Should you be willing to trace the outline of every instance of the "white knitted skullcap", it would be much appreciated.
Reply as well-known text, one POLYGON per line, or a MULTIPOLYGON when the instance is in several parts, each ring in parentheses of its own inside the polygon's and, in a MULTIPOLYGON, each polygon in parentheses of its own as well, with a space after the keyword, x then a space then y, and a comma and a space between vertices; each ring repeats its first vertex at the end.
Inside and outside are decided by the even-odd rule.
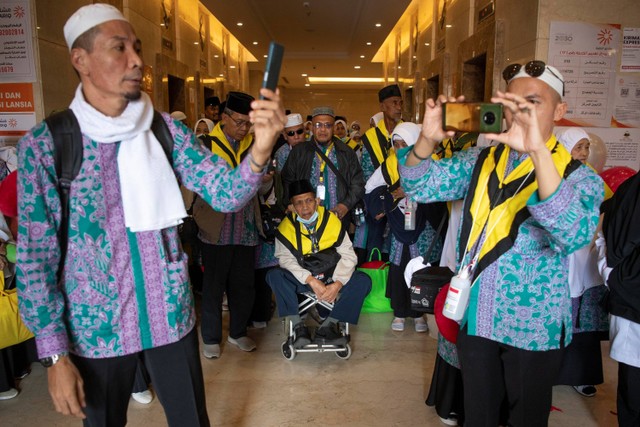
POLYGON ((537 77, 533 77, 526 73, 524 65, 519 71, 508 83, 516 79, 524 77, 535 78, 543 81, 544 82, 560 95, 561 100, 564 95, 563 91, 564 85, 564 80, 563 75, 554 67, 546 64, 545 70, 542 75, 537 77))
POLYGON ((70 51, 77 38, 87 31, 103 23, 114 20, 128 21, 116 7, 107 4, 98 3, 84 6, 77 10, 67 21, 64 26, 64 37, 70 51))
POLYGON ((297 126, 302 124, 303 123, 301 114, 294 113, 286 116, 286 122, 284 127, 287 128, 297 126))

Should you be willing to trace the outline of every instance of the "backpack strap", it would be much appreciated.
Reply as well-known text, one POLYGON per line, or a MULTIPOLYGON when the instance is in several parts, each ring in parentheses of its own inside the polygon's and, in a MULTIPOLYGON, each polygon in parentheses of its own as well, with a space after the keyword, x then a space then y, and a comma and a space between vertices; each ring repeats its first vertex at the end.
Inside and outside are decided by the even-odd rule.
POLYGON ((54 163, 58 180, 58 187, 61 203, 61 221, 58 233, 58 238, 60 245, 61 255, 57 273, 58 282, 60 280, 66 256, 67 246, 69 207, 69 194, 71 183, 77 175, 80 169, 83 155, 82 136, 79 124, 72 110, 68 109, 49 116, 45 121, 53 137, 54 163))
POLYGON ((164 150, 170 165, 173 167, 173 151, 174 141, 169 129, 166 123, 161 114, 156 110, 154 110, 154 117, 151 125, 151 129, 154 134, 156 138, 160 143, 164 150))
MULTIPOLYGON (((47 126, 53 137, 53 151, 55 168, 58 179, 58 187, 61 203, 61 222, 58 234, 58 238, 60 245, 61 255, 57 273, 58 280, 60 280, 65 262, 67 250, 69 214, 69 195, 71 184, 78 174, 80 170, 83 158, 82 134, 79 124, 71 108, 51 115, 45 119, 47 126)), ((154 111, 151 129, 164 150, 170 165, 173 166, 173 138, 167 125, 159 111, 154 111)))

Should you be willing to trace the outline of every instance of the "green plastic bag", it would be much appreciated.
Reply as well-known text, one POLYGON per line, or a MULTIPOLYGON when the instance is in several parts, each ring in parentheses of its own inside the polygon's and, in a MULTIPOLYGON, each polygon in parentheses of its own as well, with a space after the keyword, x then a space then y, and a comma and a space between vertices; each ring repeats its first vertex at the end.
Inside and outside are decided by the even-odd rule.
POLYGON ((361 311, 363 313, 384 313, 392 311, 390 301, 385 295, 389 268, 389 264, 381 260, 381 253, 376 247, 372 252, 369 261, 362 264, 358 269, 366 274, 371 278, 372 286, 371 291, 365 299, 361 311), (377 251, 379 261, 372 261, 373 254, 377 251))

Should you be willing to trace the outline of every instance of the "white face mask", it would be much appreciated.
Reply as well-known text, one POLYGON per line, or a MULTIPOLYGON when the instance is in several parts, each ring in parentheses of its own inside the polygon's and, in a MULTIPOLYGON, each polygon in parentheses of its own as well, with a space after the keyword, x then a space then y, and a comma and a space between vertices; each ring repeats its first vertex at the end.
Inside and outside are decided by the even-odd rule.
POLYGON ((318 211, 316 210, 312 216, 308 219, 305 220, 305 219, 298 215, 296 219, 298 221, 306 226, 313 224, 317 219, 318 217, 318 211))

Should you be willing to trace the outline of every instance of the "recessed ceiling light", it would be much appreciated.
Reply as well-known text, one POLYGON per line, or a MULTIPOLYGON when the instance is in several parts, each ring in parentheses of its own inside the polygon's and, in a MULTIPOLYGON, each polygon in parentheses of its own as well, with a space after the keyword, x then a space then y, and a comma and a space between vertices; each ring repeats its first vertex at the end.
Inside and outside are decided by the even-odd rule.
POLYGON ((364 59, 365 57, 365 55, 359 55, 361 56, 359 57, 364 59))
POLYGON ((222 73, 220 73, 219 76, 222 77, 225 75, 222 73))
POLYGON ((403 67, 399 65, 397 68, 400 69, 403 67))
POLYGON ((375 25, 376 27, 380 27, 383 25, 380 23, 376 23, 375 25))
POLYGON ((263 55, 264 58, 268 58, 268 55, 264 54, 266 55, 263 55))
POLYGON ((309 75, 306 73, 302 73, 301 75, 302 77, 306 77, 309 75))
POLYGON ((219 58, 219 55, 215 54, 217 55, 214 55, 214 58, 219 58))
POLYGON ((309 81, 313 84, 317 83, 321 84, 334 83, 375 83, 377 84, 385 82, 383 77, 309 77, 309 81))
POLYGON ((359 69, 362 67, 358 65, 357 65, 353 67, 355 68, 353 69, 359 69))
POLYGON ((413 59, 416 59, 418 57, 415 55, 413 55, 413 59))
POLYGON ((237 25, 237 26, 241 26, 239 27, 243 26, 243 23, 242 22, 238 22, 237 25))
POLYGON ((310 83, 305 83, 305 86, 308 87, 310 86, 310 83))
POLYGON ((429 43, 425 43, 425 46, 429 46, 431 44, 429 43))
POLYGON ((194 45, 198 45, 200 43, 196 41, 195 43, 194 41, 194 45))
POLYGON ((450 28, 453 26, 451 24, 447 24, 446 27, 446 28, 450 28))
POLYGON ((229 69, 230 67, 230 69, 234 69, 237 67, 234 65, 230 65, 229 69))
POLYGON ((370 46, 371 44, 372 46, 372 42, 366 42, 366 45, 370 46))
POLYGON ((253 45, 258 45, 258 43, 259 42, 255 41, 254 40, 253 45))

